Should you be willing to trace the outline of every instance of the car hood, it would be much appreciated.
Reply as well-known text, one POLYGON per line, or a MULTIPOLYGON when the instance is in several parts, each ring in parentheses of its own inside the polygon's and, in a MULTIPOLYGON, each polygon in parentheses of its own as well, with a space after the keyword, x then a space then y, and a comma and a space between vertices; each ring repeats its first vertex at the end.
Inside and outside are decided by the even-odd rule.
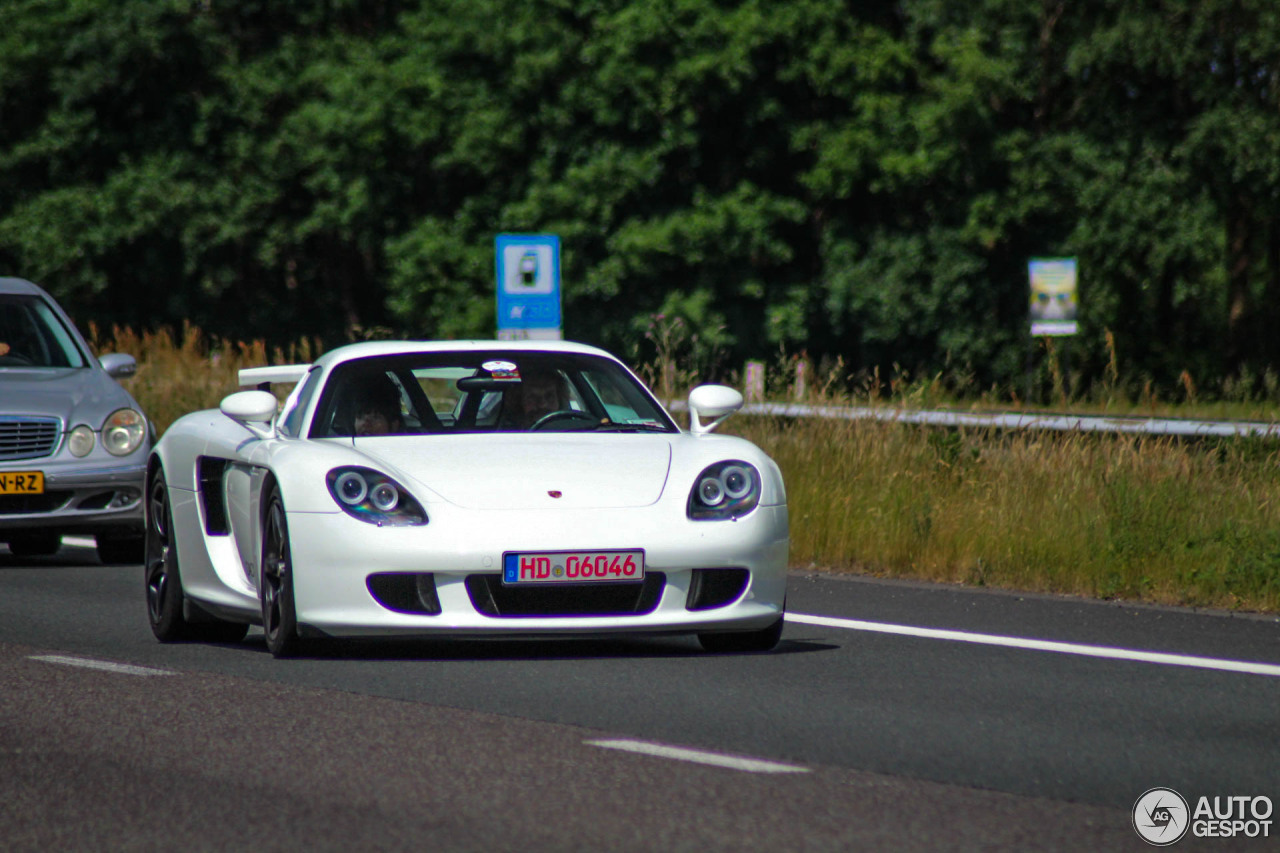
POLYGON ((57 417, 62 420, 65 430, 84 422, 94 429, 99 429, 107 415, 119 408, 135 405, 125 390, 102 371, 86 368, 43 368, 37 369, 8 368, 0 370, 0 414, 57 417))
POLYGON ((670 469, 671 447, 666 437, 630 434, 576 436, 564 434, 431 436, 408 441, 402 438, 356 438, 357 449, 372 459, 406 475, 453 504, 478 509, 628 508, 651 505, 660 498, 670 469))

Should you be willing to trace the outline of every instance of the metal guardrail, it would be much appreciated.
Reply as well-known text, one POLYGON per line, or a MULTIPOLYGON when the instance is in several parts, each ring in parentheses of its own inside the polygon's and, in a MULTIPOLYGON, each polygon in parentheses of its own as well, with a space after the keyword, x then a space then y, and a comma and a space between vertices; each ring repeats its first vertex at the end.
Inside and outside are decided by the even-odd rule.
MULTIPOLYGON (((741 411, 746 414, 854 420, 867 419, 888 422, 946 427, 996 428, 1017 430, 1034 429, 1067 432, 1093 432, 1187 437, 1253 437, 1275 439, 1280 438, 1280 423, 1217 420, 1201 421, 1187 419, 1066 415, 1050 413, 983 413, 917 410, 886 407, 812 405, 797 403, 749 403, 741 411)), ((688 409, 682 402, 671 407, 679 410, 688 409)))

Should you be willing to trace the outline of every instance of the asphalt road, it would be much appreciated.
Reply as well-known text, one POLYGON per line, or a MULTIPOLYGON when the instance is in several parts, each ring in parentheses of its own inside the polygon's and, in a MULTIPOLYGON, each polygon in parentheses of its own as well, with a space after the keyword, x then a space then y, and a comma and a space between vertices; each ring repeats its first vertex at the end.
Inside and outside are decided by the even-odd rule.
MULTIPOLYGON (((0 549, 0 849, 313 849, 579 850, 1148 849, 1130 826, 1133 803, 1147 789, 1167 785, 1188 798, 1262 795, 1280 803, 1280 624, 1276 620, 795 573, 789 588, 790 621, 777 651, 758 655, 705 655, 692 639, 328 644, 301 660, 274 661, 256 630, 236 645, 160 645, 146 625, 140 568, 97 566, 90 549, 67 547, 54 559, 18 561, 0 549)), ((1268 840, 1184 838, 1178 849, 1275 849, 1279 825, 1268 840)))

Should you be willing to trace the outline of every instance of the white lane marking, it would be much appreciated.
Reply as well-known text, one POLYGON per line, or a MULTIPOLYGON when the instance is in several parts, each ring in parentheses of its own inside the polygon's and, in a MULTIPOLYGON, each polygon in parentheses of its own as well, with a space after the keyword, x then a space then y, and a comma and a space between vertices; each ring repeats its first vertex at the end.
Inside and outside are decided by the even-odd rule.
POLYGON ((1118 648, 938 629, 819 616, 788 612, 785 617, 788 622, 917 637, 1113 659, 1280 677, 1280 665, 1254 662, 1238 661, 1118 648))
POLYGON ((657 757, 691 762, 754 773, 809 773, 809 768, 768 761, 691 749, 668 746, 643 741, 623 739, 611 740, 585 740, 586 745, 619 750, 657 757))
POLYGON ((172 671, 160 670, 104 661, 61 655, 34 655, 29 659, 50 663, 65 665, 138 676, 150 676, 177 675, 172 671))

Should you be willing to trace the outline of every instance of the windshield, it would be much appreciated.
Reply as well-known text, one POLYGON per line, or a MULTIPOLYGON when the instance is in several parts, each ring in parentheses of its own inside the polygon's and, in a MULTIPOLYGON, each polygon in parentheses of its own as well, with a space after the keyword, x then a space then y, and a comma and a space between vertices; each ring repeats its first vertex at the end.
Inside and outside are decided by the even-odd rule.
POLYGON ((0 369, 12 367, 86 367, 86 357, 50 305, 38 296, 16 295, 0 295, 0 369))
POLYGON ((320 398, 309 434, 313 438, 360 435, 549 431, 677 432, 675 425, 634 378, 613 361, 593 355, 496 350, 435 353, 367 358, 341 364, 333 370, 320 398))

